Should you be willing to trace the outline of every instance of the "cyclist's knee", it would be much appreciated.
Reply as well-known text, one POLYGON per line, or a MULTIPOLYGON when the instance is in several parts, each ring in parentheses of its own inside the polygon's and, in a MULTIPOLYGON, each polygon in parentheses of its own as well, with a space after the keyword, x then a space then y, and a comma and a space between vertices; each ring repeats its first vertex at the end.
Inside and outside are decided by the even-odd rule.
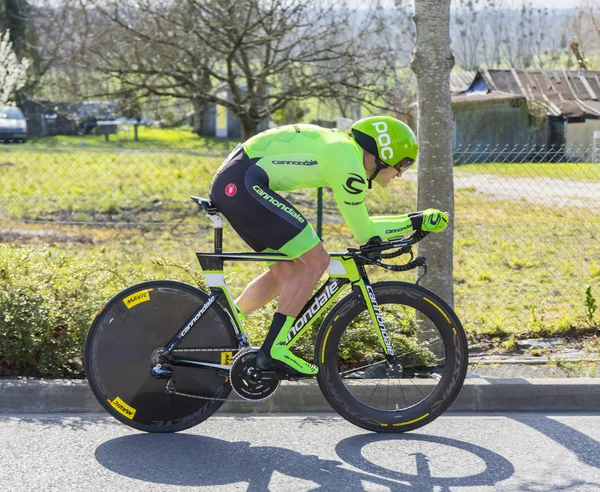
POLYGON ((295 268, 294 262, 279 262, 269 266, 269 268, 276 281, 278 286, 281 288, 293 273, 295 268))
POLYGON ((298 258, 299 262, 317 276, 320 277, 327 269, 330 263, 330 257, 321 243, 318 243, 317 245, 307 252, 302 255, 298 258))

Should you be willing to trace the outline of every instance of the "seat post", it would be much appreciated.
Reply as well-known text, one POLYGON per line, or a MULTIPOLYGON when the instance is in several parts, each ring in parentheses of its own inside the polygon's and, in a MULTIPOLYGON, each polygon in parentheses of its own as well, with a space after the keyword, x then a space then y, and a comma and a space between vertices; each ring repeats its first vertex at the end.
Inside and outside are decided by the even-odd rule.
POLYGON ((207 217, 213 222, 214 228, 214 253, 222 253, 222 246, 223 242, 222 235, 222 221, 220 217, 218 208, 213 204, 211 200, 194 196, 189 197, 207 212, 207 217))
POLYGON ((213 222, 214 228, 214 253, 222 253, 222 231, 222 221, 218 213, 207 213, 207 217, 213 222))

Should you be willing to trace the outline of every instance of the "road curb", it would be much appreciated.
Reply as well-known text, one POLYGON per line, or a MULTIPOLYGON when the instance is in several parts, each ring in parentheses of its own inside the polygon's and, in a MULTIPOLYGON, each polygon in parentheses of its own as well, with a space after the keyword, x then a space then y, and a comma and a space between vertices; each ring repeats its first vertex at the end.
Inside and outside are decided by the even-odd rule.
MULTIPOLYGON (((474 412, 597 412, 600 407, 600 379, 575 378, 563 379, 523 379, 467 378, 460 394, 451 407, 449 411, 474 412)), ((75 380, 0 379, 0 413, 95 413, 104 411, 95 398, 86 381, 75 380)), ((284 383, 272 397, 260 403, 229 401, 219 411, 231 413, 274 413, 329 412, 331 408, 321 393, 316 382, 302 382, 284 383)), ((363 382, 361 389, 367 393, 377 383, 363 382)))

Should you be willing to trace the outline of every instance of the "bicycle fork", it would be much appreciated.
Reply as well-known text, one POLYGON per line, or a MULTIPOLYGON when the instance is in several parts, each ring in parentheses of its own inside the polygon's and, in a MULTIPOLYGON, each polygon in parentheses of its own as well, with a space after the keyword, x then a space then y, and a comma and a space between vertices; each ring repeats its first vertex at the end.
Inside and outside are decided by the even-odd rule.
POLYGON ((396 356, 394 351, 384 323, 383 316, 380 309, 373 289, 363 266, 359 266, 360 279, 355 285, 359 288, 376 331, 384 354, 389 362, 396 356))

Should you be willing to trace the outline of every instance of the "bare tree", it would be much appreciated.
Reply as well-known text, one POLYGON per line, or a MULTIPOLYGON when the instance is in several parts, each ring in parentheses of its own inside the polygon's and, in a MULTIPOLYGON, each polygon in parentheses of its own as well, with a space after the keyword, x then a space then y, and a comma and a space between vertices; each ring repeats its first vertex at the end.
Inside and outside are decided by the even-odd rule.
POLYGON ((334 82, 335 89, 326 102, 334 102, 341 116, 353 119, 362 117, 361 110, 363 106, 386 111, 410 120, 411 112, 408 107, 414 100, 414 74, 408 69, 407 62, 414 46, 414 25, 411 19, 414 11, 411 0, 395 0, 395 9, 385 9, 378 15, 370 14, 370 18, 377 27, 368 34, 362 36, 363 54, 356 58, 361 59, 360 70, 352 69, 348 72, 347 59, 334 60, 330 65, 329 72, 334 74, 334 82), (373 70, 363 70, 366 62, 373 70), (339 75, 345 73, 344 77, 339 75))
MULTIPOLYGON (((596 42, 600 42, 600 7, 596 1, 590 0, 581 0, 580 7, 580 11, 584 13, 589 23, 590 30, 595 33, 595 38, 596 42)), ((598 44, 595 45, 598 47, 598 44)))
POLYGON ((134 91, 138 94, 173 98, 191 102, 201 121, 201 111, 209 104, 216 104, 229 109, 241 119, 245 139, 256 133, 259 122, 290 102, 316 97, 329 98, 342 94, 355 101, 377 102, 378 96, 385 93, 389 78, 385 65, 390 55, 375 35, 386 27, 385 15, 377 16, 376 10, 353 11, 337 0, 325 3, 318 0, 189 0, 178 2, 163 0, 89 0, 86 4, 86 34, 81 36, 82 46, 72 58, 78 66, 110 78, 112 91, 134 91))
POLYGON ((456 56, 457 65, 464 69, 475 70, 483 66, 490 68, 505 68, 507 65, 514 68, 553 68, 559 66, 567 50, 563 38, 567 31, 562 20, 567 14, 545 8, 534 8, 530 0, 524 2, 519 10, 513 9, 501 8, 501 3, 496 0, 458 0, 453 3, 451 14, 451 35, 453 50, 456 56))
MULTIPOLYGON (((502 62, 502 40, 504 37, 504 32, 506 29, 506 25, 503 11, 488 12, 489 25, 490 47, 488 48, 486 43, 484 43, 484 61, 486 66, 490 68, 497 68, 501 66, 502 62)), ((489 0, 488 4, 491 9, 494 8, 495 4, 493 0, 489 0)))
POLYGON ((56 82, 45 77, 54 69, 59 69, 68 53, 66 46, 70 43, 78 44, 74 28, 77 16, 80 12, 76 7, 79 0, 62 0, 58 2, 51 0, 37 0, 34 5, 29 8, 29 18, 27 24, 30 34, 27 39, 26 51, 32 62, 29 79, 24 91, 30 95, 44 93, 44 84, 52 84, 56 82))
POLYGON ((571 38, 570 47, 573 51, 573 46, 577 46, 575 57, 578 61, 578 66, 584 65, 589 68, 594 68, 600 65, 600 9, 595 2, 588 0, 581 0, 578 9, 567 23, 571 38))
POLYGON ((480 0, 457 0, 454 5, 455 9, 451 18, 453 23, 456 27, 457 35, 453 40, 458 63, 465 69, 470 70, 476 70, 482 57, 485 41, 487 34, 485 12, 477 8, 480 0))
POLYGON ((137 101, 144 99, 153 103, 160 99, 170 99, 176 103, 183 100, 195 110, 195 131, 201 132, 202 115, 207 103, 198 93, 210 93, 213 84, 205 68, 211 64, 210 51, 193 33, 195 20, 186 3, 160 0, 89 2, 78 1, 78 5, 72 8, 70 23, 72 37, 63 44, 63 57, 65 62, 60 69, 60 77, 71 92, 80 97, 94 98, 108 96, 121 102, 124 109, 135 107, 137 101))
MULTIPOLYGON (((416 47, 410 64, 417 77, 419 158, 418 175, 418 209, 425 209, 431 207, 446 211, 453 218, 454 208, 453 166, 452 153, 452 114, 450 84, 450 72, 454 64, 454 58, 450 50, 450 0, 416 0, 414 21, 416 25, 416 47)), ((431 267, 430 272, 424 279, 424 283, 452 305, 453 301, 453 219, 449 225, 445 232, 422 242, 418 250, 427 257, 431 267)))

